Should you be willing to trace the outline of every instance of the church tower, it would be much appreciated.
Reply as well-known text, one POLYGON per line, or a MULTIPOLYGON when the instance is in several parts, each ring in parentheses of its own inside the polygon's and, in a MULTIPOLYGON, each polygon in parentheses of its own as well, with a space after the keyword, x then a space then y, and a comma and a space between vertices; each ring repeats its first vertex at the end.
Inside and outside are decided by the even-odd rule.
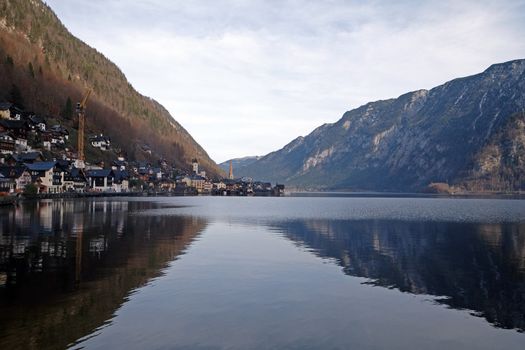
POLYGON ((229 179, 233 179, 234 178, 233 175, 233 169, 232 160, 230 160, 229 169, 229 179))
POLYGON ((195 157, 192 161, 192 169, 195 174, 198 174, 199 172, 199 166, 198 161, 195 157))

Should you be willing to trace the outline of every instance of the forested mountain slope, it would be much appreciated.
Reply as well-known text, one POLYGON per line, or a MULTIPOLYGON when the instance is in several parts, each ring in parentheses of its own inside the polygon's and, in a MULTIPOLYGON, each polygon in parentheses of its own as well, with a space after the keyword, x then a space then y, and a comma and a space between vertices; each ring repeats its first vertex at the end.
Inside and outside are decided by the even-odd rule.
POLYGON ((88 134, 102 131, 111 137, 114 144, 118 144, 130 159, 148 158, 150 154, 143 151, 143 145, 149 147, 154 155, 167 160, 182 168, 188 168, 192 158, 198 158, 201 165, 211 175, 220 174, 221 170, 209 157, 205 151, 177 121, 169 114, 167 110, 153 99, 143 96, 133 88, 119 68, 95 49, 90 47, 74 36, 67 30, 50 8, 40 0, 0 0, 0 96, 4 100, 14 100, 26 110, 45 115, 59 116, 67 124, 71 114, 67 109, 68 98, 74 103, 79 101, 88 88, 92 88, 94 92, 88 106, 87 121, 88 134))

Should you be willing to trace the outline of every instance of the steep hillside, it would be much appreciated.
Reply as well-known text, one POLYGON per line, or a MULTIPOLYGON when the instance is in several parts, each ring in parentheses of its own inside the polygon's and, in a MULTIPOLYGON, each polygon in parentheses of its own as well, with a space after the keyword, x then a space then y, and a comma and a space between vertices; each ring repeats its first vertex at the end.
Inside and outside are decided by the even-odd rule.
POLYGON ((475 191, 493 190, 500 191, 504 191, 508 189, 520 190, 525 191, 525 114, 521 113, 510 118, 504 126, 494 133, 489 142, 474 157, 474 163, 469 175, 462 184, 465 188, 475 191))
MULTIPOLYGON (((321 126, 305 137, 299 137, 280 150, 271 153, 250 165, 237 169, 236 176, 252 176, 265 180, 283 182, 288 185, 306 188, 327 189, 398 190, 421 190, 434 181, 454 184, 464 184, 468 180, 472 189, 477 182, 484 190, 517 190, 525 186, 523 176, 516 175, 513 180, 503 185, 492 186, 492 176, 499 172, 503 163, 497 163, 490 173, 474 170, 484 163, 483 157, 488 157, 490 145, 521 144, 515 138, 522 134, 502 131, 513 116, 525 110, 525 60, 517 60, 491 66, 481 74, 454 80, 432 89, 410 92, 395 99, 373 102, 345 113, 338 122, 321 126), (485 177, 484 181, 476 181, 480 176, 485 177)), ((523 148, 513 148, 512 159, 524 159, 523 148)))
POLYGON ((214 175, 222 172, 182 126, 173 119, 165 108, 155 101, 138 93, 130 84, 118 67, 98 52, 70 34, 50 8, 40 0, 0 0, 0 95, 0 99, 12 101, 31 111, 42 114, 63 117, 65 124, 72 114, 68 110, 68 98, 75 103, 89 87, 95 91, 88 107, 87 118, 88 132, 104 132, 127 153, 129 158, 147 158, 142 149, 144 145, 148 145, 156 156, 162 157, 183 168, 188 168, 192 158, 198 158, 200 163, 210 174, 214 175))

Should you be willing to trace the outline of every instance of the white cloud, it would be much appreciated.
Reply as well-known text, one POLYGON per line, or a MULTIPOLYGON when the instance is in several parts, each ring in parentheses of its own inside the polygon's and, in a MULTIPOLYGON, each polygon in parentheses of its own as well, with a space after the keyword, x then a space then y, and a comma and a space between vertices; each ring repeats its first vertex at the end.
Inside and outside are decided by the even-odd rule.
POLYGON ((493 63, 525 57, 525 1, 490 1, 392 2, 308 1, 175 1, 145 0, 140 1, 96 0, 87 5, 81 0, 47 1, 72 32, 117 63, 137 89, 161 102, 210 154, 217 162, 233 157, 267 153, 281 147, 299 135, 305 135, 320 124, 336 120, 347 110, 373 100, 395 97, 405 92, 421 88, 430 88, 453 78, 479 72, 493 63))

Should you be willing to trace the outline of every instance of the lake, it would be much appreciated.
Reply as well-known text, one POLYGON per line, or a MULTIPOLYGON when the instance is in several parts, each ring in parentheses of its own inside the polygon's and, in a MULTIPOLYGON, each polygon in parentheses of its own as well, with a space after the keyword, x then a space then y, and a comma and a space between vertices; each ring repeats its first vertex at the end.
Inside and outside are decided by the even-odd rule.
POLYGON ((0 349, 440 349, 523 349, 525 342, 525 200, 496 199, 289 197, 277 198, 201 197, 157 197, 35 201, 0 209, 0 349))

